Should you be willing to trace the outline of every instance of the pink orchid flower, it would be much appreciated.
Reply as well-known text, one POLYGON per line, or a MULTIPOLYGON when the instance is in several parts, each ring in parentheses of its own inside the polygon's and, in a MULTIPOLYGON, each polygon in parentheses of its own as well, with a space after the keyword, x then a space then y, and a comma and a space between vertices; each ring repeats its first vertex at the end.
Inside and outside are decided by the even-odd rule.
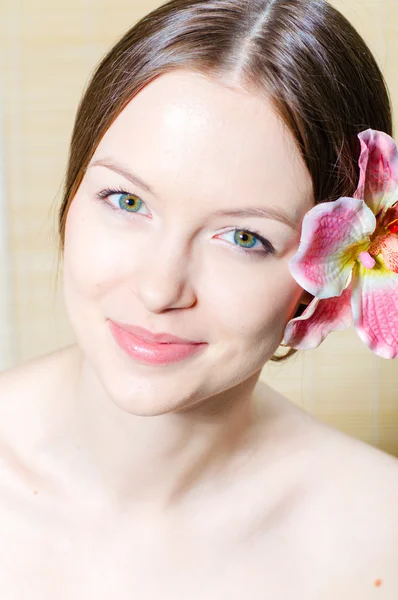
POLYGON ((285 330, 282 345, 298 349, 311 349, 317 347, 331 331, 344 330, 353 323, 360 338, 374 353, 383 358, 391 359, 398 357, 398 150, 395 141, 385 133, 369 129, 358 135, 361 146, 359 162, 360 173, 359 184, 353 198, 345 197, 316 205, 304 216, 299 249, 289 263, 290 272, 300 286, 314 296, 302 315, 289 321, 285 330))

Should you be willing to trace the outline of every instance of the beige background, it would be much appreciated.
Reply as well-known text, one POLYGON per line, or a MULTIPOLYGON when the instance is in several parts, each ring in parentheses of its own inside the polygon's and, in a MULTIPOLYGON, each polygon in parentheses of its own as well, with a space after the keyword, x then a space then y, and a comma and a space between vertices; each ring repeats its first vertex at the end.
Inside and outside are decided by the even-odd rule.
MULTIPOLYGON (((59 206, 69 141, 78 101, 94 66, 115 41, 141 16, 160 4, 157 0, 48 0, 0 0, 0 290, 0 370, 72 342, 74 338, 63 307, 61 284, 55 289, 56 245, 56 213, 59 206)), ((261 377, 317 417, 354 436, 398 456, 398 361, 384 360, 372 354, 352 330, 340 333, 332 333, 318 349, 297 355, 285 365, 266 364, 261 377)), ((342 0, 331 2, 348 17, 368 42, 385 74, 395 107, 398 101, 398 4, 396 0, 342 0)))

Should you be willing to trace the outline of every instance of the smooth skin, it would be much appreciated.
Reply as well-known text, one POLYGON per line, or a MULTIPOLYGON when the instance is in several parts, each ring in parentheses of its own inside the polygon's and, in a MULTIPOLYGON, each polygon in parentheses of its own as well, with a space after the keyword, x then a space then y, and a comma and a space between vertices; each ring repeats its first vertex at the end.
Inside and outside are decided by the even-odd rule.
POLYGON ((310 300, 289 273, 288 263, 298 247, 302 219, 314 202, 310 177, 290 134, 266 98, 242 89, 238 83, 214 81, 197 73, 178 71, 161 76, 144 88, 121 113, 100 142, 68 214, 65 243, 64 286, 65 304, 78 342, 0 373, 0 473, 0 596, 2 600, 155 599, 396 600, 398 596, 398 459, 322 424, 259 379, 261 370, 282 341, 284 328, 299 304, 310 300), (109 318, 206 343, 205 351, 184 361, 160 367, 142 364, 121 351, 110 333, 109 318), (284 210, 291 225, 274 218, 216 216, 214 211, 255 207, 284 210), (120 192, 101 202, 94 196, 106 188, 120 188, 137 197, 137 213, 115 212, 106 204, 118 206, 120 192), (241 253, 232 229, 258 231, 276 250, 270 255, 257 240, 249 254, 241 253), (143 189, 114 170, 115 165, 136 174, 153 189, 143 189))

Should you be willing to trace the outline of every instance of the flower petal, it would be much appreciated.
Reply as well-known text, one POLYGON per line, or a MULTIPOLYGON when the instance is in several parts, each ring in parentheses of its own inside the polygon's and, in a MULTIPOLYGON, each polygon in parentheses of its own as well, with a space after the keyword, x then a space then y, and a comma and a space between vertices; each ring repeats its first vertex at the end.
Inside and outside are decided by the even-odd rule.
POLYGON ((343 330, 349 327, 352 323, 351 300, 351 286, 344 290, 340 296, 322 300, 314 298, 307 307, 300 317, 290 320, 285 328, 284 337, 281 345, 285 346, 289 346, 296 349, 313 349, 320 345, 325 338, 331 331, 343 330))
POLYGON ((383 208, 383 213, 396 202, 398 201, 398 150, 394 139, 384 132, 369 129, 358 134, 361 146, 361 153, 359 159, 360 176, 358 188, 354 194, 354 198, 363 199, 376 216, 379 212, 383 208))
POLYGON ((351 304, 354 324, 360 338, 372 351, 382 358, 390 359, 398 357, 398 274, 388 270, 380 254, 376 259, 376 266, 372 269, 366 269, 359 261, 353 269, 351 304))
POLYGON ((376 228, 376 220, 375 216, 362 200, 344 197, 335 201, 318 204, 305 214, 303 219, 301 237, 298 251, 289 262, 290 271, 293 276, 300 286, 317 298, 322 299, 340 295, 350 282, 352 269, 357 256, 369 246, 370 236, 376 228))

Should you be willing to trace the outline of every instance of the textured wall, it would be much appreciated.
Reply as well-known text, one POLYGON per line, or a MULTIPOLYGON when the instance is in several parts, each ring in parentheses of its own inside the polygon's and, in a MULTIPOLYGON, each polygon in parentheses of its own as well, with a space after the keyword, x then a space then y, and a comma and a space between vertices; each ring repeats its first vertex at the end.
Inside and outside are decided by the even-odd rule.
MULTIPOLYGON (((5 355, 3 368, 72 342, 74 338, 64 311, 61 289, 55 288, 56 246, 57 240, 56 213, 59 206, 70 135, 77 104, 91 71, 110 46, 141 16, 161 3, 154 0, 115 0, 111 3, 104 0, 0 0, 0 106, 3 135, 3 190, 5 198, 9 255, 7 264, 1 263, 2 275, 10 275, 9 296, 2 288, 2 299, 10 316, 9 334, 0 326, 5 355)), ((286 365, 266 364, 261 377, 319 418, 351 434, 398 456, 398 361, 389 361, 376 357, 361 343, 354 330, 331 334, 319 349, 294 356, 286 365)), ((333 2, 353 23, 371 46, 385 74, 395 106, 398 98, 398 3, 394 0, 348 0, 333 2)))

